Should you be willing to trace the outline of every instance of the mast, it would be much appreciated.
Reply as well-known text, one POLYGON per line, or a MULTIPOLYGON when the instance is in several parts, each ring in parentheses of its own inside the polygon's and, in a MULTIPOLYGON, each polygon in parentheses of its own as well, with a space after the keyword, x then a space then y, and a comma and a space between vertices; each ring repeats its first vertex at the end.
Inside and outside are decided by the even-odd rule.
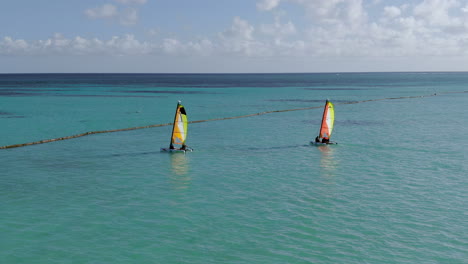
POLYGON ((328 99, 327 99, 325 104, 322 118, 321 125, 319 132, 319 138, 323 137, 322 136, 322 132, 323 126, 326 116, 328 104, 328 101, 329 103, 328 99))
POLYGON ((171 134, 170 145, 170 149, 173 149, 174 148, 173 143, 172 141, 175 128, 176 122, 178 111, 179 106, 181 102, 180 99, 177 104, 177 105, 174 118, 172 130, 171 134))

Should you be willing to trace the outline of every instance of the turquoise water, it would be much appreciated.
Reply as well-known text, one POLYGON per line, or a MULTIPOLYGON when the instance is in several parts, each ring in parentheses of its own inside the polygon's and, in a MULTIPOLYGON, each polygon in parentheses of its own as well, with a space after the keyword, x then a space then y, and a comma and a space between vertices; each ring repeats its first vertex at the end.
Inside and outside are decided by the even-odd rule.
POLYGON ((268 111, 313 107, 317 109, 274 113, 243 118, 190 124, 187 144, 196 150, 185 155, 160 153, 159 148, 168 146, 171 127, 167 126, 120 132, 100 134, 26 147, 0 150, 2 169, 0 173, 0 263, 465 263, 468 258, 467 191, 467 93, 468 73, 351 73, 347 74, 143 75, 0 75, 0 146, 67 136, 87 132, 172 122, 177 100, 182 100, 191 121, 238 116, 268 111), (307 145, 317 134, 324 100, 335 102, 336 120, 333 138, 339 145, 317 147, 307 145))

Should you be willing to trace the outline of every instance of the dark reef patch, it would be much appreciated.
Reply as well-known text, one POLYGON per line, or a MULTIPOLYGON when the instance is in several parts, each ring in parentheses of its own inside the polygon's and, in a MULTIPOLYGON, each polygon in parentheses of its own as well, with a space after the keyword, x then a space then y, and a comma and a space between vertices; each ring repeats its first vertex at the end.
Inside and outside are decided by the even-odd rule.
POLYGON ((303 88, 304 90, 308 90, 325 91, 353 91, 362 90, 366 90, 368 89, 354 88, 312 88, 308 87, 310 88, 303 88))
POLYGON ((149 91, 140 90, 130 91, 132 90, 128 90, 126 91, 121 91, 124 93, 129 93, 154 94, 219 94, 217 93, 200 91, 175 91, 165 90, 153 91, 147 90, 149 91))
MULTIPOLYGON (((270 99, 265 101, 276 102, 296 102, 313 103, 323 103, 326 101, 323 99, 270 99)), ((344 103, 349 103, 354 101, 344 100, 333 100, 333 103, 337 102, 344 103)))

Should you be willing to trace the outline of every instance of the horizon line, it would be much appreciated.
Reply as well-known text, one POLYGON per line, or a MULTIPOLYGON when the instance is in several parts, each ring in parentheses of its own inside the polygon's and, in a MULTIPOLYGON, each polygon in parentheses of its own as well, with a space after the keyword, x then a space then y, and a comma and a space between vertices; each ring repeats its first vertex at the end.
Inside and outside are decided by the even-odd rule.
POLYGON ((152 75, 150 74, 158 75, 169 74, 192 75, 198 75, 209 74, 213 75, 220 74, 218 75, 238 74, 242 74, 246 75, 251 74, 345 74, 368 73, 468 73, 468 70, 464 71, 341 71, 333 72, 335 71, 313 72, 0 72, 0 75, 11 75, 18 74, 16 75, 25 74, 23 75, 32 74, 38 74, 36 75, 45 74, 103 74, 142 74, 152 75))

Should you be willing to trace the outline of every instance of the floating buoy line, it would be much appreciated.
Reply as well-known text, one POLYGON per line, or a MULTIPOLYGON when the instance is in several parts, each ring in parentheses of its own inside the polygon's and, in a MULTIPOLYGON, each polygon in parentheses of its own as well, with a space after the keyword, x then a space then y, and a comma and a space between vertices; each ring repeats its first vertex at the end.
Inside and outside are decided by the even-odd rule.
MULTIPOLYGON (((0 146, 0 149, 5 149, 21 147, 47 143, 64 140, 72 139, 85 136, 97 134, 109 133, 127 131, 149 128, 168 126, 172 125, 174 123, 166 123, 162 124, 158 124, 143 126, 127 128, 109 130, 95 131, 86 132, 79 134, 57 138, 51 139, 42 140, 33 142, 3 146, 0 146)), ((251 117, 256 116, 274 113, 297 111, 324 108, 321 106, 314 107, 308 107, 291 109, 277 110, 268 111, 245 115, 239 116, 219 118, 209 119, 203 120, 189 121, 189 123, 198 123, 216 121, 251 117)), ((397 100, 402 99, 421 98, 435 96, 437 95, 435 93, 430 95, 414 96, 397 97, 365 100, 348 102, 339 103, 335 103, 335 105, 357 104, 360 103, 370 102, 388 100, 397 100)), ((439 94, 460 93, 467 93, 468 91, 461 92, 445 92, 439 94)))

